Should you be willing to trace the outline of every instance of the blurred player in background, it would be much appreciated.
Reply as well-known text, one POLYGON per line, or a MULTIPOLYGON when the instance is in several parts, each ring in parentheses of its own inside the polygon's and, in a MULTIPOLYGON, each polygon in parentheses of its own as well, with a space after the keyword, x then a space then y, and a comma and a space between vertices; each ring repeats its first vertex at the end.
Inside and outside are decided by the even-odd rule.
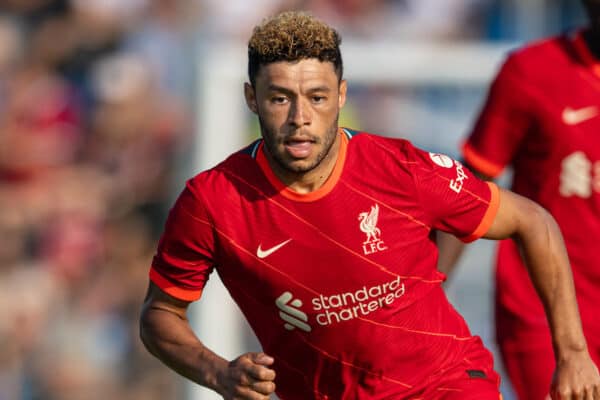
MULTIPOLYGON (((471 135, 463 147, 464 159, 472 169, 489 178, 497 177, 507 164, 513 167, 512 190, 539 203, 549 211, 557 221, 564 236, 572 267, 581 317, 590 353, 596 365, 600 365, 600 321, 598 309, 600 302, 600 267, 597 247, 600 240, 600 0, 583 0, 591 22, 589 28, 576 30, 528 45, 510 55, 493 83, 487 101, 471 135)), ((499 243, 496 276, 496 335, 507 372, 520 400, 541 400, 546 398, 555 362, 551 334, 544 312, 544 307, 527 275, 527 270, 518 245, 510 239, 499 243)))
POLYGON ((554 387, 561 399, 600 399, 600 377, 588 354, 581 328, 566 251, 554 220, 534 202, 476 178, 459 163, 446 156, 417 149, 408 142, 338 127, 338 114, 347 97, 338 34, 332 28, 304 13, 288 12, 269 19, 255 28, 248 45, 250 82, 245 85, 246 103, 259 118, 262 138, 190 180, 171 211, 150 272, 151 283, 141 316, 141 336, 149 351, 184 376, 221 394, 226 399, 267 399, 275 390, 281 399, 380 399, 499 400, 498 375, 494 372, 492 356, 449 303, 441 287, 443 275, 436 270, 437 252, 433 232, 441 229, 469 242, 483 236, 494 240, 513 236, 522 241, 530 272, 546 306, 559 359, 554 387), (214 268, 256 333, 265 353, 246 353, 229 362, 198 341, 186 317, 189 303, 198 299, 214 268))

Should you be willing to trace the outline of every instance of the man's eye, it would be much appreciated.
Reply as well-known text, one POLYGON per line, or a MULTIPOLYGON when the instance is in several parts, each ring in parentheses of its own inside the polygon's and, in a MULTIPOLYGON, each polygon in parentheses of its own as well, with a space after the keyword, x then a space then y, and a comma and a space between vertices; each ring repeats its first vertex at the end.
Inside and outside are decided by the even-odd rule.
POLYGON ((283 96, 275 96, 277 97, 272 97, 271 101, 276 104, 284 104, 287 102, 287 98, 283 96))
POLYGON ((312 98, 314 103, 320 103, 325 101, 326 97, 324 96, 313 96, 313 98, 312 98))

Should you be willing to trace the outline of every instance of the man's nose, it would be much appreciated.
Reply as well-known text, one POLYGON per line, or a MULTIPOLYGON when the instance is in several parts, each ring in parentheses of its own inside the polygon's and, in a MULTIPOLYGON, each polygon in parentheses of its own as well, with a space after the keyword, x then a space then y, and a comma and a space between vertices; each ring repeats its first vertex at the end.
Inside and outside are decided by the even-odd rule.
POLYGON ((299 99, 291 103, 289 115, 289 124, 296 126, 300 126, 307 125, 311 123, 311 118, 310 107, 305 100, 299 99))

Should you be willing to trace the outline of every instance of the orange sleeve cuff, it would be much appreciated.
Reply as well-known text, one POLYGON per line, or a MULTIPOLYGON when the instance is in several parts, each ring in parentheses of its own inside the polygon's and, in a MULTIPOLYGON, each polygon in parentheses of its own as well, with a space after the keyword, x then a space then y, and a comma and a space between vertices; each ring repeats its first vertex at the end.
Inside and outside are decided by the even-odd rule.
POLYGON ((488 231, 492 224, 496 216, 499 206, 499 190, 496 184, 492 182, 486 182, 490 189, 491 195, 488 207, 481 221, 475 230, 469 235, 459 239, 466 243, 471 242, 481 237, 488 231))
POLYGON ((477 171, 477 172, 489 177, 494 178, 500 174, 504 168, 504 166, 490 161, 482 156, 473 148, 469 142, 464 142, 462 149, 463 155, 465 162, 477 171))
POLYGON ((154 268, 150 268, 149 279, 163 291, 171 296, 180 300, 187 301, 191 302, 199 299, 203 290, 193 290, 185 289, 176 286, 157 272, 154 268))

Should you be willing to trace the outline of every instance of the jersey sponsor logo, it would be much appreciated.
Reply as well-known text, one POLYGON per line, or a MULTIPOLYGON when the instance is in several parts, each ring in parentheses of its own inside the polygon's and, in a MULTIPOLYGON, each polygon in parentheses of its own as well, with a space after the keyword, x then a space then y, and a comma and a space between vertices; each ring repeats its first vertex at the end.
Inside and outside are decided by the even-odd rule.
MULTIPOLYGON (((383 308, 389 308, 396 300, 404 295, 407 289, 399 276, 390 281, 369 286, 365 285, 355 290, 332 294, 320 294, 311 299, 312 309, 315 313, 313 323, 324 327, 362 317, 383 308)), ((294 297, 291 292, 285 291, 275 301, 279 310, 279 316, 284 322, 284 327, 288 330, 300 329, 310 333, 312 329, 307 314, 299 309, 304 305, 302 301, 294 297)))
POLYGON ((298 328, 306 332, 311 332, 311 327, 307 324, 308 318, 307 314, 298 309, 304 305, 300 299, 293 299, 293 295, 287 291, 277 298, 275 302, 280 311, 279 315, 285 323, 284 326, 286 329, 291 330, 298 328))
POLYGON ((361 212, 358 217, 360 222, 359 227, 362 232, 366 234, 366 239, 363 243, 363 251, 365 255, 367 255, 388 249, 387 247, 381 238, 381 230, 377 227, 379 211, 379 206, 376 204, 370 207, 372 209, 368 212, 361 212))
POLYGON ((292 240, 291 238, 270 248, 262 250, 262 244, 259 244, 259 245, 256 251, 256 254, 258 258, 262 259, 272 254, 284 246, 292 240))
POLYGON ((451 168, 454 164, 453 159, 450 157, 444 154, 436 153, 431 153, 430 151, 429 155, 432 161, 437 165, 444 168, 451 168))
POLYGON ((565 124, 570 125, 576 125, 592 118, 596 117, 599 113, 598 107, 594 106, 589 106, 581 108, 575 109, 569 107, 565 108, 562 113, 562 119, 565 124))
POLYGON ((468 179, 468 177, 464 171, 463 165, 459 162, 454 160, 450 157, 446 155, 438 153, 431 153, 430 151, 429 155, 432 161, 437 165, 441 167, 449 169, 456 165, 456 171, 457 175, 456 178, 451 180, 449 184, 450 189, 457 193, 461 192, 465 179, 468 179))
POLYGON ((450 189, 457 193, 460 193, 462 189, 464 182, 465 179, 469 179, 464 170, 464 169, 463 165, 459 162, 457 161, 453 161, 456 166, 456 171, 457 175, 456 178, 451 180, 449 184, 450 189))
POLYGON ((583 198, 588 198, 592 196, 593 192, 600 192, 600 160, 593 162, 581 151, 576 151, 565 157, 561 163, 561 170, 560 177, 559 192, 562 196, 567 197, 575 196, 583 198))
POLYGON ((351 320, 359 317, 363 317, 382 308, 389 307, 399 298, 405 294, 406 288, 399 276, 391 281, 371 286, 364 286, 357 290, 330 295, 319 294, 319 296, 312 299, 313 310, 319 312, 315 318, 318 325, 325 326, 331 325, 351 320))

